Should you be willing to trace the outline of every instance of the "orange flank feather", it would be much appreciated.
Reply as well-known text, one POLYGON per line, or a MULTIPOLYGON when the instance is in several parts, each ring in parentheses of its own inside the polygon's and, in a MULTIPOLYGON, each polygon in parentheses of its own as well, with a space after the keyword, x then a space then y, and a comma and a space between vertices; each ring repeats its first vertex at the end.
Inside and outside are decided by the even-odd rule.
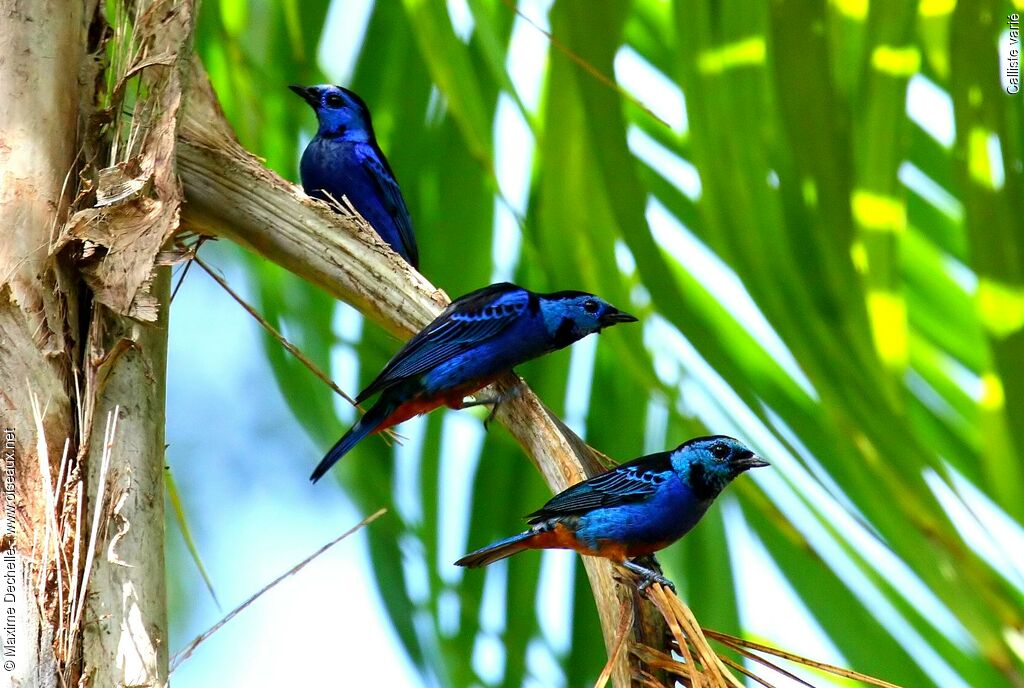
POLYGON ((570 549, 586 554, 591 552, 576 537, 575 532, 562 523, 557 523, 551 530, 539 531, 526 541, 528 549, 570 549))
POLYGON ((570 549, 585 555, 601 557, 620 563, 628 559, 653 553, 667 546, 670 542, 645 542, 625 543, 609 540, 599 540, 597 548, 592 548, 576 537, 575 531, 569 528, 564 523, 557 523, 551 530, 538 533, 525 542, 528 549, 570 549))
POLYGON ((599 548, 599 555, 620 563, 626 559, 630 559, 655 553, 671 544, 671 541, 644 542, 635 542, 626 544, 617 542, 604 541, 600 541, 599 548))
POLYGON ((492 383, 497 377, 479 382, 469 384, 447 391, 444 395, 431 397, 418 396, 402 404, 379 425, 372 430, 370 434, 375 434, 412 418, 432 411, 442 406, 447 406, 453 409, 461 409, 464 405, 465 398, 477 392, 492 383))
POLYGON ((458 566, 477 567, 485 566, 527 549, 567 549, 576 551, 584 555, 606 558, 620 564, 631 558, 651 553, 667 546, 668 542, 638 543, 628 544, 610 540, 600 540, 596 548, 591 547, 577 537, 575 528, 561 521, 549 522, 542 526, 510 537, 471 553, 456 562, 458 566))
POLYGON ((378 400, 366 413, 332 448, 321 461, 311 475, 311 480, 317 481, 346 453, 366 436, 377 433, 419 415, 424 414, 445 405, 457 410, 465 406, 465 397, 478 391, 493 382, 497 376, 465 384, 436 395, 418 394, 400 404, 389 413, 392 401, 385 396, 378 400))
POLYGON ((382 422, 373 429, 370 434, 375 434, 416 416, 427 413, 441 406, 445 405, 445 400, 436 398, 432 399, 414 398, 414 399, 401 405, 382 422))

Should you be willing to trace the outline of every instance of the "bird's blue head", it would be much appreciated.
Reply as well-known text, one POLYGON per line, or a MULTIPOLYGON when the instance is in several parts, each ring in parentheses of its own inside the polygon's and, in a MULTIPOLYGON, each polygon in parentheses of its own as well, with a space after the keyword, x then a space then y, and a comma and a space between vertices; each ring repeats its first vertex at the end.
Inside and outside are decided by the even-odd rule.
POLYGON ((752 468, 762 467, 770 465, 736 439, 722 435, 693 438, 678 447, 671 453, 671 462, 674 470, 700 499, 714 499, 735 477, 752 468))
POLYGON ((292 85, 290 89, 304 99, 316 112, 319 124, 318 135, 327 138, 342 138, 349 141, 364 142, 372 142, 374 137, 369 110, 363 100, 355 93, 342 87, 331 85, 320 85, 307 87, 292 85))
POLYGON ((557 348, 562 348, 590 334, 599 332, 604 328, 620 323, 636 322, 637 318, 616 308, 595 295, 577 291, 564 291, 539 295, 540 310, 546 327, 553 336, 557 348))

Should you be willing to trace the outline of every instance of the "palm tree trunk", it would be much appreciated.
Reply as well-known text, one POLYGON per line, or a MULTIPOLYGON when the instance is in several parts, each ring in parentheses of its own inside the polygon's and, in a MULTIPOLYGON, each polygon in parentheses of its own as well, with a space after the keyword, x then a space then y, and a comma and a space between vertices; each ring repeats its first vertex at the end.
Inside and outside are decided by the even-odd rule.
POLYGON ((12 677, 14 685, 56 687, 67 661, 58 650, 64 594, 72 577, 66 568, 57 564, 63 554, 69 562, 73 543, 58 538, 54 525, 61 522, 71 506, 52 493, 66 440, 71 439, 70 456, 76 452, 72 370, 77 357, 77 295, 73 278, 48 251, 67 212, 69 196, 64 190, 65 179, 73 173, 76 156, 80 90, 77 69, 84 57, 86 23, 84 3, 49 0, 34 3, 0 0, 0 175, 0 330, 0 405, 4 436, 4 636, 2 672, 12 677))
POLYGON ((163 460, 164 452, 165 404, 169 270, 162 267, 155 279, 154 293, 162 305, 157 323, 144 325, 100 307, 93 321, 89 342, 118 358, 108 372, 98 368, 99 383, 86 464, 90 514, 106 532, 98 540, 88 582, 83 643, 84 670, 96 686, 133 686, 155 688, 166 685, 168 665, 164 538, 163 460))
POLYGON ((129 30, 110 32, 95 0, 26 2, 0 0, 0 223, 6 234, 0 245, 0 396, 4 433, 4 572, 9 554, 13 569, 5 584, 3 670, 19 686, 77 685, 84 676, 92 686, 164 686, 167 682, 166 606, 163 549, 163 465, 169 272, 161 251, 177 228, 180 200, 173 155, 182 88, 179 60, 189 54, 194 7, 189 0, 136 3, 118 15, 129 30), (145 95, 127 116, 121 99, 134 78, 145 95), (121 64, 105 63, 104 40, 110 38, 128 58, 121 64), (80 176, 90 183, 79 190, 80 176))

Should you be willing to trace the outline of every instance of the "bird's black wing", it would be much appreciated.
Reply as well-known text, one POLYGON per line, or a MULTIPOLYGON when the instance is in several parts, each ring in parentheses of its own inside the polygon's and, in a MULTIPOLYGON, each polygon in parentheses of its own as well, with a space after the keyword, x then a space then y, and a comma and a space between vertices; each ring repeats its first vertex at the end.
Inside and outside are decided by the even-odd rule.
POLYGON ((498 335, 524 313, 529 307, 530 300, 537 297, 514 284, 498 283, 470 293, 456 300, 420 332, 407 342, 372 383, 356 397, 359 402, 401 381, 428 371, 453 357, 498 335))
POLYGON ((650 497, 671 476, 670 452, 663 452, 642 457, 616 467, 604 473, 572 486, 555 496, 540 509, 528 515, 529 523, 536 523, 555 516, 580 515, 599 508, 642 501, 650 497))
POLYGON ((377 149, 379 158, 364 155, 363 162, 368 174, 378 188, 381 197, 385 202, 390 215, 393 219, 403 247, 410 260, 411 265, 418 267, 419 260, 418 251, 412 226, 411 217, 396 179, 383 154, 377 149))

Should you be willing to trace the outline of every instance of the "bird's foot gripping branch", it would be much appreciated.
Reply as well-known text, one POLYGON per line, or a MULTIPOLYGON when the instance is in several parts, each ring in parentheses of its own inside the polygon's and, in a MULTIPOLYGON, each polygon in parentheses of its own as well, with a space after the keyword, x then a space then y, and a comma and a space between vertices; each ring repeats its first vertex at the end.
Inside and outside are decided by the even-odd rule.
MULTIPOLYGON (((266 168, 260 161, 239 146, 219 107, 202 67, 196 63, 178 141, 177 162, 186 198, 182 224, 196 232, 228 239, 282 266, 360 310, 372 322, 405 340, 422 329, 448 305, 448 298, 402 260, 360 219, 337 214, 266 168)), ((521 379, 510 372, 497 379, 486 393, 505 397, 513 388, 520 391, 498 408, 496 417, 522 446, 553 491, 558 492, 604 470, 598 455, 554 418, 521 379)), ((612 563, 588 557, 585 561, 608 650, 612 650, 620 620, 620 600, 630 600, 631 593, 616 586, 612 563)), ((630 642, 661 647, 666 627, 657 612, 644 606, 630 632, 630 642)), ((645 668, 634 655, 620 655, 611 674, 615 685, 629 685, 632 674, 645 668)))
MULTIPOLYGON (((606 471, 606 458, 587 445, 554 417, 515 373, 488 370, 490 386, 481 393, 488 399, 500 399, 494 414, 520 444, 556 496, 535 515, 534 529, 515 537, 511 549, 500 549, 501 542, 464 558, 464 565, 484 565, 497 547, 501 557, 532 545, 566 547, 585 553, 584 562, 597 606, 609 660, 603 676, 617 686, 633 685, 636 678, 648 685, 670 685, 679 677, 692 686, 742 686, 732 671, 746 672, 744 668, 714 653, 686 605, 665 586, 669 582, 658 572, 633 562, 626 569, 643 570, 639 583, 653 604, 645 603, 634 585, 620 585, 616 564, 658 550, 688 531, 727 482, 747 469, 765 464, 730 438, 699 438, 699 447, 684 445, 673 452, 647 457, 606 471), (583 509, 587 494, 631 494, 654 486, 656 492, 645 495, 651 532, 617 534, 621 551, 612 551, 600 543, 602 535, 621 527, 623 511, 638 508, 626 499, 608 509, 583 509), (685 508, 681 525, 664 516, 678 512, 679 503, 685 508), (655 508, 666 500, 676 507, 655 508), (652 481, 644 488, 640 476, 652 481)), ((450 307, 448 298, 396 254, 362 218, 339 214, 273 173, 238 144, 222 114, 202 67, 195 62, 183 120, 178 134, 176 160, 185 195, 181 224, 197 233, 226 238, 282 266, 361 311, 370 321, 404 340, 424 330, 450 307)), ((570 342, 569 326, 553 328, 556 349, 570 342)), ((601 326, 633 319, 620 312, 601 326)), ((579 308, 588 308, 585 294, 579 308)))
POLYGON ((473 568, 484 566, 527 549, 571 549, 587 555, 610 559, 642 578, 637 589, 642 593, 654 582, 674 589, 674 585, 663 575, 652 555, 681 538, 696 525, 716 498, 731 481, 749 469, 769 465, 740 442, 727 436, 709 436, 687 441, 672 451, 647 455, 622 464, 562 491, 529 516, 530 529, 476 551, 460 559, 456 564, 473 568))

